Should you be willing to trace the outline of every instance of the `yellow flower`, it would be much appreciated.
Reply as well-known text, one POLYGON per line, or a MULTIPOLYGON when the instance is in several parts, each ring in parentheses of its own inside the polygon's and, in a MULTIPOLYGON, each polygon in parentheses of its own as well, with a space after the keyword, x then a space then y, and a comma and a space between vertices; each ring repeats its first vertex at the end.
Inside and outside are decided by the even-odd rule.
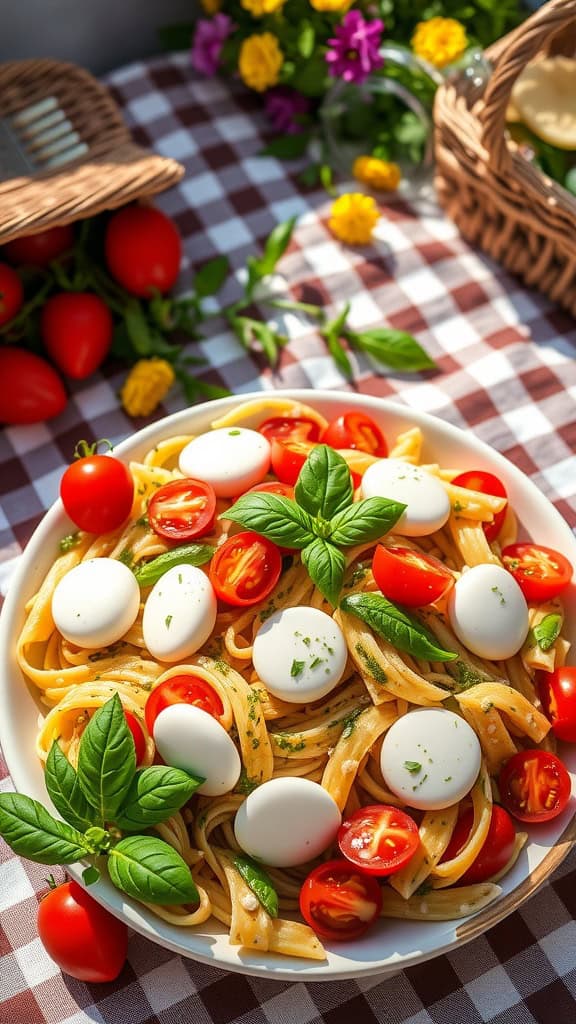
POLYGON ((339 197, 332 205, 329 226, 334 235, 340 240, 348 244, 356 245, 367 244, 371 242, 373 229, 380 216, 375 200, 370 196, 359 193, 347 193, 339 197))
POLYGON ((175 379, 174 372, 171 365, 164 359, 154 357, 147 359, 141 359, 132 367, 120 391, 120 400, 125 411, 131 416, 146 416, 155 410, 158 404, 162 401, 175 379))
POLYGON ((323 12, 344 12, 351 6, 352 0, 310 0, 310 4, 316 11, 323 12))
POLYGON ((438 68, 442 68, 458 59, 466 50, 468 43, 466 32, 462 24, 456 20, 451 18, 434 17, 426 21, 418 23, 411 41, 413 50, 415 54, 438 68))
POLYGON ((283 7, 286 0, 241 0, 241 4, 243 8, 251 13, 254 17, 258 18, 268 14, 274 13, 283 7))
POLYGON ((221 5, 222 0, 201 0, 201 5, 205 13, 209 15, 214 15, 220 11, 221 5))
POLYGON ((239 60, 239 71, 242 79, 247 86, 259 92, 263 92, 277 83, 279 74, 284 58, 283 53, 279 46, 276 36, 269 32, 255 34, 249 37, 242 43, 239 60))
POLYGON ((393 191, 397 189, 401 179, 401 171, 398 165, 369 155, 361 155, 354 161, 353 174, 355 178, 374 190, 393 191))

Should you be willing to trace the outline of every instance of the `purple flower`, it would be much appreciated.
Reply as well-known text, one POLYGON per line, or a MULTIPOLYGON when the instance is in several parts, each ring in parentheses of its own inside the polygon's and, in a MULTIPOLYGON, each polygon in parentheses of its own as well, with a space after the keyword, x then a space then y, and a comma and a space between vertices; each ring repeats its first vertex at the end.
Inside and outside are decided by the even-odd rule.
POLYGON ((209 19, 200 19, 197 23, 191 53, 191 62, 196 71, 207 76, 212 76, 218 71, 220 55, 223 44, 230 34, 233 28, 233 24, 230 18, 221 12, 209 19))
POLYGON ((382 66, 384 60, 380 55, 379 50, 384 23, 378 18, 367 22, 358 10, 349 10, 342 24, 335 29, 335 36, 327 41, 330 48, 325 54, 330 75, 342 79, 346 82, 359 84, 365 81, 370 74, 382 66))
POLYGON ((303 130, 296 117, 307 113, 309 109, 309 102, 306 97, 291 88, 284 86, 278 86, 267 91, 265 97, 265 110, 273 128, 277 131, 284 134, 293 134, 303 130))

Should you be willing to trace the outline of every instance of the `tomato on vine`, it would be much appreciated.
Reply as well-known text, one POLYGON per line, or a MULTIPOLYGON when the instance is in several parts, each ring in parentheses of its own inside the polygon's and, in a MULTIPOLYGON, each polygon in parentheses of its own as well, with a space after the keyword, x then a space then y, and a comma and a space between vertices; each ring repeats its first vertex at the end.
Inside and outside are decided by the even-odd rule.
POLYGON ((181 259, 181 239, 174 224, 161 210, 151 207, 133 205, 123 208, 113 215, 108 224, 105 241, 105 257, 110 273, 128 292, 139 297, 152 297, 155 291, 163 294, 171 290, 178 277, 181 259))
POLYGON ((102 363, 109 351, 113 336, 113 320, 108 306, 98 295, 87 292, 60 292, 50 297, 43 307, 41 317, 41 334, 46 350, 62 372, 73 379, 82 380, 91 375, 102 363))
POLYGON ((0 263, 0 327, 9 323, 19 312, 22 307, 24 294, 23 287, 20 277, 11 267, 4 263, 0 263))
POLYGON ((12 345, 0 346, 0 379, 2 383, 0 390, 0 422, 8 424, 29 424, 47 420, 59 415, 66 406, 67 398, 63 383, 51 365, 41 357, 23 348, 12 345))

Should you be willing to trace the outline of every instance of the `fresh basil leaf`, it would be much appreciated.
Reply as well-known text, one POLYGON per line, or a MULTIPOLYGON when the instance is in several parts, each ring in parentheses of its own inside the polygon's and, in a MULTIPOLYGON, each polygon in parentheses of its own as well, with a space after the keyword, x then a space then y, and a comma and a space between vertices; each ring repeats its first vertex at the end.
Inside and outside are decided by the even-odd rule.
POLYGON ((434 637, 414 618, 405 611, 384 597, 374 593, 357 593, 344 598, 340 606, 345 611, 357 616, 372 629, 399 650, 405 651, 415 657, 433 661, 453 661, 459 656, 455 653, 444 650, 438 646, 434 637))
POLYGON ((133 832, 142 830, 166 820, 178 811, 189 799, 204 779, 196 778, 177 768, 162 766, 153 766, 138 771, 133 779, 122 805, 115 818, 115 823, 122 831, 133 832))
POLYGON ((188 544, 168 551, 141 565, 135 570, 134 575, 139 585, 145 587, 151 586, 157 582, 165 572, 177 565, 185 564, 200 566, 208 562, 213 557, 216 548, 207 544, 188 544))
POLYGON ((397 371, 413 372, 436 368, 436 364, 414 338, 406 332, 389 328, 376 328, 361 332, 347 331, 346 336, 352 346, 363 351, 376 360, 397 371))
POLYGON ((306 59, 310 58, 314 51, 315 39, 316 37, 314 25, 307 19, 303 19, 298 25, 297 34, 297 46, 300 56, 306 59))
POLYGON ((264 149, 260 152, 259 156, 269 156, 284 160, 296 159, 304 155, 308 147, 310 136, 308 133, 302 133, 279 136, 268 143, 264 149))
POLYGON ((317 538, 302 550, 302 560, 311 578, 324 597, 336 608, 343 583, 345 570, 345 556, 335 545, 321 538, 317 538))
POLYGON ((53 741, 46 763, 45 782, 47 790, 54 805, 61 816, 74 828, 83 833, 89 828, 97 823, 97 815, 86 799, 80 787, 76 771, 62 751, 57 741, 53 741))
POLYGON ((288 220, 277 225, 272 231, 266 240, 263 255, 259 261, 259 268, 262 276, 265 276, 273 272, 278 262, 286 250, 292 237, 297 218, 294 216, 288 220))
POLYGON ((82 878, 85 885, 88 886, 97 882, 100 878, 100 871, 95 865, 91 865, 83 870, 82 874, 82 878))
POLYGON ((407 505, 384 498, 372 497, 350 505, 331 520, 331 530, 330 539, 332 543, 342 546, 350 546, 379 539, 383 536, 398 522, 407 505))
POLYGON ((218 292, 224 283, 228 274, 229 266, 228 259, 224 256, 218 256, 202 266, 195 276, 193 283, 193 290, 199 298, 211 296, 218 292))
POLYGON ((272 917, 277 917, 279 910, 277 893, 269 876, 255 861, 244 855, 239 855, 234 858, 234 865, 246 883, 256 896, 268 914, 272 917))
POLYGON ((162 905, 189 904, 197 903, 199 898, 189 867, 175 849, 160 839, 152 836, 137 835, 124 838, 110 850, 108 857, 108 869, 111 880, 116 887, 133 898, 149 903, 162 905))
POLYGON ((49 865, 73 863, 84 857, 88 850, 81 833, 69 825, 54 818, 38 801, 17 793, 0 793, 0 834, 15 853, 30 860, 49 865))
POLYGON ((284 547, 303 548, 313 540, 314 534, 311 517, 293 501, 280 495, 262 492, 253 492, 244 495, 221 517, 239 523, 247 529, 260 534, 284 547))
POLYGON ((553 646, 560 633, 562 623, 562 619, 561 615, 554 613, 550 613, 543 618, 541 622, 534 626, 532 632, 535 640, 542 651, 546 652, 553 646))
POLYGON ((117 693, 97 710, 84 730, 80 743, 78 763, 78 781, 86 799, 96 810, 102 821, 113 820, 124 799, 136 770, 136 758, 133 738, 127 725, 120 698, 117 693))
POLYGON ((347 463, 341 455, 333 449, 325 445, 319 445, 312 449, 301 470, 295 488, 295 497, 299 506, 312 516, 325 520, 330 520, 345 508, 352 503, 353 491, 351 476, 347 463))
POLYGON ((338 334, 333 330, 326 328, 321 332, 326 342, 329 352, 333 359, 336 366, 345 378, 350 379, 353 377, 353 370, 351 362, 338 334))

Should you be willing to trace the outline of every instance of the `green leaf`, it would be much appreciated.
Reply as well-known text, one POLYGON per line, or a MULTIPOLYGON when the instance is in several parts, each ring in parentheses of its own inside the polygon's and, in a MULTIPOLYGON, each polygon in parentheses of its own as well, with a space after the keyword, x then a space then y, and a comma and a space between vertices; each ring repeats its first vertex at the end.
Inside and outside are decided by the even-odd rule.
POLYGON ((92 864, 83 870, 82 874, 82 878, 85 885, 88 886, 97 882, 100 878, 100 870, 92 864))
POLYGON ((303 156, 307 149, 310 137, 308 133, 283 135, 273 140, 260 152, 259 156, 271 156, 283 160, 288 160, 297 159, 303 156))
POLYGON ((0 834, 15 853, 30 860, 49 865, 73 863, 86 856, 87 850, 83 835, 69 825, 56 819, 37 801, 17 793, 0 794, 0 834))
POLYGON ((309 514, 293 501, 280 495, 262 492, 255 492, 244 495, 220 517, 239 523, 247 529, 262 535, 283 547, 303 548, 314 539, 313 523, 309 514))
POLYGON ((340 606, 343 610, 356 616, 398 650, 404 651, 416 657, 432 661, 453 661, 459 656, 455 653, 444 650, 438 646, 434 637, 411 615, 381 595, 373 593, 357 593, 344 598, 340 606))
POLYGON ((352 346, 360 349, 376 360, 397 371, 414 372, 435 368, 436 364, 414 338, 408 333, 390 328, 375 328, 361 332, 347 332, 346 336, 352 346))
POLYGON ((158 905, 197 904, 199 897, 189 867, 175 849, 156 837, 136 835, 124 838, 110 850, 108 857, 108 869, 111 880, 115 886, 128 895, 138 900, 158 905))
POLYGON ((560 614, 550 613, 543 618, 541 622, 534 626, 532 631, 535 641, 544 653, 549 650, 559 636, 562 624, 562 618, 560 614))
POLYGON ((138 355, 143 357, 148 356, 152 353, 154 346, 154 340, 141 305, 137 300, 133 299, 128 302, 124 310, 124 321, 128 337, 132 345, 133 349, 138 355))
POLYGON ((333 81, 329 77, 325 58, 321 48, 317 48, 317 50, 307 61, 298 63, 297 72, 295 76, 295 84, 300 92, 307 96, 314 97, 319 97, 323 95, 326 89, 326 85, 327 81, 333 81))
POLYGON ((191 23, 178 23, 162 26, 157 30, 158 38, 161 48, 165 51, 174 51, 187 50, 190 48, 193 31, 193 24, 191 23))
POLYGON ((83 833, 90 827, 96 824, 97 816, 83 794, 78 781, 77 773, 62 751, 58 742, 54 741, 50 749, 46 763, 45 782, 47 790, 54 805, 61 816, 74 828, 83 833))
POLYGON ((213 295, 218 292, 224 283, 229 271, 229 264, 226 256, 218 256, 202 266, 196 275, 193 282, 193 290, 199 298, 203 298, 213 295))
POLYGON ((337 367, 345 378, 352 379, 353 375, 352 365, 344 347, 339 337, 335 332, 325 330, 321 332, 326 342, 329 351, 337 367))
POLYGON ((295 226, 297 219, 296 215, 288 220, 279 224, 272 230, 265 243, 264 252, 259 262, 262 277, 273 272, 278 262, 286 250, 290 242, 295 226))
POLYGON ((139 566, 134 573, 136 579, 139 585, 143 587, 153 586, 164 573, 175 566, 185 564, 196 566, 201 566, 207 563, 213 556, 216 549, 212 545, 198 543, 194 543, 175 548, 160 555, 146 563, 139 566))
POLYGON ((379 539, 383 536, 397 523, 405 509, 407 505, 380 497, 372 497, 350 505, 331 520, 331 528, 330 540, 335 544, 342 546, 350 546, 379 539))
POLYGON ((302 560, 311 578, 324 597, 336 608, 338 601, 344 578, 345 568, 345 558, 342 552, 336 546, 321 538, 317 538, 302 550, 302 560))
POLYGON ((259 343, 266 358, 269 364, 273 366, 277 363, 279 352, 276 333, 269 325, 261 321, 253 320, 251 328, 255 340, 259 343))
POLYGON ((295 490, 295 497, 298 505, 312 516, 326 520, 330 520, 338 513, 352 503, 353 491, 351 476, 347 463, 341 455, 333 449, 325 445, 319 445, 312 449, 300 472, 295 490))
POLYGON ((255 861, 244 855, 237 855, 234 859, 234 865, 246 883, 256 896, 268 914, 273 918, 278 916, 279 909, 277 893, 269 876, 255 861))
POLYGON ((157 765, 137 771, 122 805, 115 818, 115 823, 122 831, 133 832, 143 830, 166 820, 178 811, 189 799, 204 780, 196 778, 177 768, 157 765))
POLYGON ((303 20, 298 27, 297 48, 300 55, 305 59, 310 58, 314 51, 315 40, 316 36, 313 24, 307 20, 303 20))
POLYGON ((95 712, 85 729, 80 742, 78 765, 78 781, 86 799, 97 811, 101 821, 113 820, 124 799, 136 770, 136 758, 133 738, 127 725, 120 698, 117 693, 95 712))

